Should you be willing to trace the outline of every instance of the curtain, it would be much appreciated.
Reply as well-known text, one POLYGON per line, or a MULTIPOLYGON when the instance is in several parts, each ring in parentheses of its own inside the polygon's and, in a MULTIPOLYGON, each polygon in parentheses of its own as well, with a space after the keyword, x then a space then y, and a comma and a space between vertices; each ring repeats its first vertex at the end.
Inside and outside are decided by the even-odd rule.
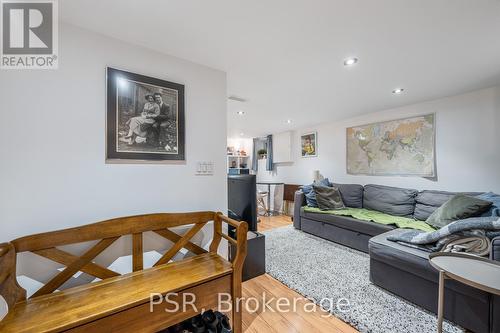
POLYGON ((258 144, 257 144, 259 139, 257 138, 253 138, 253 148, 252 161, 252 165, 251 169, 255 171, 259 170, 258 169, 258 153, 257 155, 258 148, 258 144))
POLYGON ((272 139, 272 135, 268 135, 267 138, 267 157, 266 170, 268 171, 272 171, 273 169, 273 152, 272 139))

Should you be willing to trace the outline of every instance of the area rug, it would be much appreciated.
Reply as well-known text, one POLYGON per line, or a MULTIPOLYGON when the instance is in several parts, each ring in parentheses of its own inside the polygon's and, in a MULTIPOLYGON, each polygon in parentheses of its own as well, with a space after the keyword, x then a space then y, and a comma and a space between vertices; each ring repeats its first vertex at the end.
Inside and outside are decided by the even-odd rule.
MULTIPOLYGON (((369 255, 297 230, 291 226, 287 226, 263 232, 266 236, 266 271, 270 275, 305 297, 314 299, 319 305, 321 299, 331 299, 336 304, 339 299, 345 305, 345 298, 349 303, 349 307, 335 306, 329 311, 334 315, 354 327, 361 332, 386 333, 404 332, 409 333, 435 333, 437 329, 437 319, 435 315, 400 298, 372 284, 369 280, 369 255)), ((461 328, 445 322, 444 328, 445 332, 455 333, 464 332, 461 328)), ((330 309, 330 304, 325 307, 330 309)))

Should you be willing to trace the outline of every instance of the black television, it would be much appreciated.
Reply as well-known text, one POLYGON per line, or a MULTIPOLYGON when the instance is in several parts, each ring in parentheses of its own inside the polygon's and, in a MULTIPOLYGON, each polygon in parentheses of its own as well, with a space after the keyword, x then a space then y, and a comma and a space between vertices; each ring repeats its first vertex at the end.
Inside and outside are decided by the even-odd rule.
POLYGON ((257 213, 256 180, 256 175, 228 175, 228 216, 237 220, 248 222, 249 231, 257 231, 257 213))

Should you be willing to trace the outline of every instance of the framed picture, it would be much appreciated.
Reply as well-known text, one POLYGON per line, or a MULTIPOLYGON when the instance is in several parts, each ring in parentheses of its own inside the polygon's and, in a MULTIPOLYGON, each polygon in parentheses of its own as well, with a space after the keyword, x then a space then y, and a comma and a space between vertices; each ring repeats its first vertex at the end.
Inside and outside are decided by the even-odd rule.
POLYGON ((305 134, 301 135, 301 156, 304 157, 316 157, 317 155, 317 133, 315 132, 305 134))
POLYGON ((181 161, 185 160, 185 127, 184 104, 184 85, 107 67, 107 93, 106 156, 107 160, 118 160, 165 161, 172 160, 181 161))

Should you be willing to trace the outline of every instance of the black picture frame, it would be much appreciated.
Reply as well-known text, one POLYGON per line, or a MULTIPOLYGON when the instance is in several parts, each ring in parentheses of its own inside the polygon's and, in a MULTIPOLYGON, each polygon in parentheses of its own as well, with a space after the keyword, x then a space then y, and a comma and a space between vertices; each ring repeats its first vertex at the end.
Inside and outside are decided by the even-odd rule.
MULTIPOLYGON (((185 161, 185 118, 184 85, 160 79, 113 68, 106 67, 107 93, 106 138, 106 161, 162 161, 185 161), (127 119, 128 125, 131 118, 141 119, 141 108, 146 102, 140 100, 139 96, 143 95, 147 98, 154 93, 161 94, 168 93, 170 101, 167 109, 172 116, 167 126, 170 132, 176 131, 176 135, 168 135, 169 144, 164 145, 158 137, 155 146, 154 135, 149 132, 155 132, 160 138, 162 128, 156 122, 141 125, 139 131, 145 126, 150 128, 144 129, 145 136, 142 142, 132 136, 127 144, 123 142, 126 137, 126 126, 124 120, 127 119), (125 89, 131 89, 136 93, 120 93, 125 89), (127 102, 128 108, 123 106, 127 102), (123 88, 125 83, 127 88, 123 88), (175 122, 175 128, 172 127, 175 122)), ((149 105, 154 105, 149 101, 149 105)))

